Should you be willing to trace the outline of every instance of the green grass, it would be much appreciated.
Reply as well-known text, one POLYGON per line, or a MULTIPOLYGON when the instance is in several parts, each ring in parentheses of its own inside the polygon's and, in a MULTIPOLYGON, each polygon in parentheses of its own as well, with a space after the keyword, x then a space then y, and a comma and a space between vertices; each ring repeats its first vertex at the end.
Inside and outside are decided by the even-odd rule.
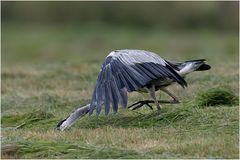
POLYGON ((196 105, 200 107, 212 106, 225 105, 234 106, 239 104, 239 98, 233 94, 231 90, 230 91, 226 89, 222 88, 212 88, 208 90, 207 91, 207 92, 200 93, 196 98, 195 102, 195 106, 196 105))
MULTIPOLYGON (((238 96, 239 83, 238 36, 231 33, 219 33, 211 31, 181 32, 163 31, 158 29, 142 30, 131 28, 123 28, 104 26, 60 26, 56 27, 50 26, 20 26, 16 27, 12 24, 3 24, 2 31, 2 65, 1 76, 2 80, 1 93, 1 110, 2 158, 137 158, 239 158, 239 104, 238 96), (145 107, 135 111, 120 109, 116 115, 112 113, 108 116, 85 116, 68 130, 61 132, 54 129, 57 123, 78 107, 89 103, 93 88, 102 62, 107 54, 113 49, 133 48, 149 50, 156 52, 166 59, 179 60, 206 58, 213 69, 205 72, 196 72, 187 76, 188 88, 184 89, 176 85, 169 87, 183 102, 175 105, 162 105, 162 110, 160 114, 145 107)), ((129 104, 145 98, 147 96, 132 92, 129 96, 129 104)), ((167 95, 158 93, 158 99, 168 99, 167 95)))

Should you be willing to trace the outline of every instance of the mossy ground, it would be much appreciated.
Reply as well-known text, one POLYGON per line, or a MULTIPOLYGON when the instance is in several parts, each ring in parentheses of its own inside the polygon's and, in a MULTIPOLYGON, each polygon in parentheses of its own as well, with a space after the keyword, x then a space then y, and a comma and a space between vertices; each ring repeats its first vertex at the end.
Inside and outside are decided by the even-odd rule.
MULTIPOLYGON (((36 28, 15 27, 5 24, 2 29, 2 63, 1 110, 2 158, 137 158, 239 158, 239 116, 238 93, 239 86, 238 35, 216 33, 212 31, 191 32, 179 33, 158 30, 144 31, 128 28, 120 28, 84 26, 77 28, 69 26, 65 27, 60 26, 55 28, 43 26, 36 28), (190 75, 186 79, 189 85, 188 89, 183 89, 176 85, 169 88, 181 99, 182 103, 173 105, 162 105, 162 110, 160 114, 145 107, 135 111, 120 109, 119 113, 106 116, 85 116, 68 130, 61 132, 54 129, 58 121, 64 118, 77 107, 89 103, 93 88, 102 62, 107 54, 113 49, 134 48, 149 50, 156 52, 166 59, 179 60, 206 58, 213 69, 205 72, 196 72, 190 75)), ((137 93, 131 93, 129 97, 129 104, 147 97, 137 93)), ((163 94, 158 93, 158 98, 165 99, 170 98, 163 94)))

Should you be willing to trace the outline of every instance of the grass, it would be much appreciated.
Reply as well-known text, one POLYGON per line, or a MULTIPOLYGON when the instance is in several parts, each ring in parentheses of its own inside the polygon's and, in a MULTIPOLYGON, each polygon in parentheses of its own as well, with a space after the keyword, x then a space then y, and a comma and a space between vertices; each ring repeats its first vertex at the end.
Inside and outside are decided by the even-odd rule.
MULTIPOLYGON (((2 80, 1 93, 1 111, 2 158, 137 158, 218 158, 239 158, 239 112, 238 97, 239 83, 238 36, 231 33, 217 33, 212 31, 184 32, 161 31, 157 29, 149 30, 140 30, 132 28, 123 28, 104 26, 83 26, 79 27, 73 26, 60 26, 56 27, 46 26, 23 26, 16 27, 12 24, 3 24, 2 31, 2 65, 1 76, 2 80), (156 52, 166 59, 181 60, 200 58, 206 58, 212 67, 210 71, 193 73, 186 78, 189 85, 188 89, 183 89, 176 85, 169 88, 181 99, 182 103, 175 105, 163 105, 161 114, 148 110, 146 107, 136 111, 120 109, 119 113, 106 116, 102 113, 98 118, 94 115, 84 117, 75 124, 68 130, 61 132, 54 130, 56 123, 64 118, 76 108, 89 103, 93 88, 102 62, 107 54, 113 49, 134 48, 149 50, 156 52)), ((130 93, 129 104, 147 97, 137 93, 130 93)), ((170 98, 163 94, 158 93, 158 98, 165 99, 170 98)))
POLYGON ((195 101, 195 105, 199 106, 200 107, 212 106, 225 105, 234 106, 239 104, 239 100, 238 97, 233 94, 232 91, 226 90, 228 89, 220 88, 212 88, 208 90, 206 91, 208 92, 201 93, 198 95, 195 101))

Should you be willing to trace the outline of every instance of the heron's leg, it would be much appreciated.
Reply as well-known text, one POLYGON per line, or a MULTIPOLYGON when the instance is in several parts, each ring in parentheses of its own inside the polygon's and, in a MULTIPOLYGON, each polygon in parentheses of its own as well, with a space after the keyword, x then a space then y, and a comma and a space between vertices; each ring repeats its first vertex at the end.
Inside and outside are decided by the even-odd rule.
POLYGON ((158 110, 160 111, 161 109, 160 104, 158 102, 156 98, 155 91, 155 85, 152 85, 149 89, 150 96, 152 97, 156 105, 158 110))
MULTIPOLYGON (((132 111, 133 110, 135 110, 143 106, 143 105, 147 105, 151 110, 153 110, 152 105, 151 107, 150 103, 156 103, 154 99, 154 101, 152 100, 142 100, 144 101, 139 101, 129 106, 128 108, 132 108, 133 107, 132 111)), ((165 88, 161 88, 160 90, 161 90, 167 94, 174 99, 172 100, 174 101, 170 100, 171 101, 167 100, 159 100, 157 101, 159 105, 161 103, 171 104, 175 104, 180 102, 178 98, 173 94, 170 92, 165 88)), ((155 96, 155 91, 154 94, 155 96)), ((151 91, 150 92, 151 94, 151 91)))
POLYGON ((173 98, 173 102, 175 103, 179 103, 180 102, 178 98, 172 93, 165 88, 160 88, 160 90, 164 92, 169 95, 169 96, 173 98))

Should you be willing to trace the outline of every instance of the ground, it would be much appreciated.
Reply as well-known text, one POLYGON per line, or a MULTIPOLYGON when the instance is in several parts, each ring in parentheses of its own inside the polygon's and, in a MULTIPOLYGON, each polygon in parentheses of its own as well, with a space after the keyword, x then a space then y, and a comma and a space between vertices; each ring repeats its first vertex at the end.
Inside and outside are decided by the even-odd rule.
MULTIPOLYGON (((239 81, 238 42, 238 34, 204 30, 198 31, 163 31, 157 28, 149 30, 131 28, 109 27, 98 25, 76 27, 72 26, 17 26, 8 23, 2 26, 2 61, 1 76, 2 80, 1 93, 1 130, 2 158, 143 158, 239 158, 239 105, 222 105, 202 107, 196 104, 198 95, 207 91, 212 88, 227 89, 238 97, 239 81), (182 103, 171 105, 162 105, 163 111, 159 114, 156 110, 152 111, 145 107, 136 111, 120 109, 119 113, 115 114, 86 117, 82 118, 68 130, 61 132, 54 129, 58 121, 64 118, 76 108, 89 102, 101 65, 104 59, 114 49, 143 49, 158 53, 162 57, 166 59, 183 61, 193 59, 206 58, 213 69, 205 72, 195 72, 187 77, 188 87, 184 89, 177 85, 168 88, 180 98, 182 103)), ((148 97, 145 95, 132 92, 129 96, 129 104, 148 97)), ((169 99, 166 95, 158 93, 158 99, 169 99)))

